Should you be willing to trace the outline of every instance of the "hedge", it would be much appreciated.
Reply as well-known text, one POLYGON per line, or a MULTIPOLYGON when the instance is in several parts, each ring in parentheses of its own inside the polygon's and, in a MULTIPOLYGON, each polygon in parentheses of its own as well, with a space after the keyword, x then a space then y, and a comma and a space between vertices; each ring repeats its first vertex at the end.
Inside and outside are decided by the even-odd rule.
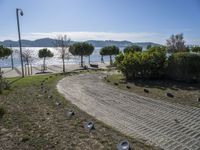
POLYGON ((167 77, 169 77, 171 79, 186 81, 188 82, 195 81, 195 82, 200 81, 200 55, 192 53, 186 52, 181 52, 179 53, 175 53, 169 57, 168 62, 167 77))
POLYGON ((115 64, 118 70, 119 70, 123 73, 127 80, 133 80, 138 78, 145 79, 160 79, 164 78, 189 82, 200 82, 200 54, 196 54, 188 52, 184 52, 176 53, 173 54, 167 58, 166 49, 165 47, 153 47, 148 50, 149 51, 142 52, 138 52, 120 53, 116 58, 115 64))

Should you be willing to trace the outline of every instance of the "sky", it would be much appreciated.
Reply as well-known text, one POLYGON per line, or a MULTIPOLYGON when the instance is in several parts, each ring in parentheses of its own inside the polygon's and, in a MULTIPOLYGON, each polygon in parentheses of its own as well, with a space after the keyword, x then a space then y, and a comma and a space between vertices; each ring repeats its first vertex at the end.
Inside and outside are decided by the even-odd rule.
POLYGON ((183 33, 187 44, 196 44, 200 45, 200 0, 0 0, 0 41, 7 40, 18 40, 17 30, 16 13, 16 8, 20 8, 24 11, 24 16, 20 18, 20 23, 22 39, 34 40, 40 38, 46 38, 44 37, 55 38, 61 34, 65 34, 72 40, 78 41, 93 40, 126 40, 134 42, 154 42, 162 44, 165 44, 167 39, 173 34, 183 33))

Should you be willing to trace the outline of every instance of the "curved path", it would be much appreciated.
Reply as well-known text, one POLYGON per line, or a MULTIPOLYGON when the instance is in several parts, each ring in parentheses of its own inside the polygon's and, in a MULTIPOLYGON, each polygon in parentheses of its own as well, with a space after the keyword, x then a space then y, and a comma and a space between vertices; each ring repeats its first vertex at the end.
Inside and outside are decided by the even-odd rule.
POLYGON ((186 106, 178 105, 173 104, 161 101, 143 97, 126 91, 120 90, 112 86, 102 82, 103 74, 81 74, 67 77, 63 79, 58 83, 57 87, 58 91, 64 95, 66 99, 70 100, 74 104, 78 106, 79 108, 100 120, 126 134, 127 135, 135 137, 144 139, 164 149, 169 150, 185 150, 189 149, 194 150, 200 150, 200 109, 186 106))

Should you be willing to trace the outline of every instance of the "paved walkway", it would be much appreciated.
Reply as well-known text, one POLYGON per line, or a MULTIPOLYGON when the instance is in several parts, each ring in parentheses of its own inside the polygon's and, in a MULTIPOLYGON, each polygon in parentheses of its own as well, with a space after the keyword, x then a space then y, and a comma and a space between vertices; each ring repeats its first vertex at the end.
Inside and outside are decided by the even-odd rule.
POLYGON ((200 109, 186 106, 172 104, 166 102, 143 97, 135 94, 120 90, 112 86, 107 85, 106 83, 102 82, 103 74, 84 74, 67 77, 60 81, 57 86, 58 91, 64 95, 66 99, 70 100, 74 104, 91 115, 111 126, 130 136, 141 138, 146 140, 151 143, 155 144, 166 150, 200 150, 200 109))
MULTIPOLYGON (((2 68, 3 73, 4 72, 3 76, 8 78, 13 77, 17 77, 21 76, 21 67, 15 67, 14 69, 10 68, 2 68)), ((62 65, 50 65, 52 66, 47 66, 47 68, 46 72, 55 73, 61 73, 62 71, 62 65)), ((74 71, 72 70, 80 69, 80 66, 77 64, 72 64, 70 65, 66 65, 65 67, 67 72, 68 71, 74 71)), ((41 72, 41 67, 33 66, 32 69, 32 75, 34 75, 40 72, 41 72)), ((99 66, 99 68, 106 68, 106 65, 109 65, 105 63, 106 64, 100 64, 102 63, 98 64, 99 66)))

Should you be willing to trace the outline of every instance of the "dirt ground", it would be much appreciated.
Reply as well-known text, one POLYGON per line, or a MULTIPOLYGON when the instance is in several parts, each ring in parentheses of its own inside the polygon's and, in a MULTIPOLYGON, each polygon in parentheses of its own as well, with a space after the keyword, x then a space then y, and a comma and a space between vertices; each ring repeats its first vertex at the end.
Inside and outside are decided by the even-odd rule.
POLYGON ((125 83, 125 78, 120 73, 114 72, 108 76, 107 80, 111 81, 110 82, 104 81, 107 83, 116 87, 114 83, 118 83, 118 88, 131 92, 135 93, 139 95, 152 98, 170 102, 172 103, 176 103, 191 106, 200 107, 200 103, 197 100, 197 98, 200 98, 200 84, 196 83, 187 83, 169 80, 137 80, 130 82, 125 83), (173 98, 166 96, 166 93, 171 93, 173 96, 173 98), (148 90, 148 92, 144 92, 144 88, 148 90), (128 85, 131 88, 127 88, 128 85))

